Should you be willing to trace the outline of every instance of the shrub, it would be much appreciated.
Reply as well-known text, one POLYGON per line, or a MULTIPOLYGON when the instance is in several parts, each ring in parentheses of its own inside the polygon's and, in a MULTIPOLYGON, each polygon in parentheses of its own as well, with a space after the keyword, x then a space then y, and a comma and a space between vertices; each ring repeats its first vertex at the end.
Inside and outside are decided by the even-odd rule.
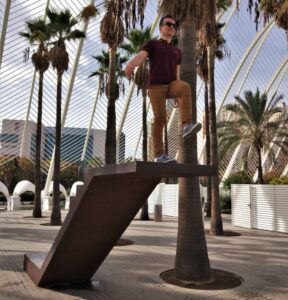
POLYGON ((272 172, 268 172, 263 175, 263 179, 265 184, 269 184, 271 180, 275 179, 275 174, 272 172))
POLYGON ((224 180, 223 184, 223 188, 226 190, 230 190, 231 188, 231 184, 248 184, 252 183, 252 181, 251 177, 248 176, 244 171, 240 171, 240 172, 235 173, 230 176, 224 180))
POLYGON ((283 176, 285 177, 277 177, 272 179, 269 183, 269 184, 278 185, 283 185, 288 184, 288 176, 283 176))
POLYGON ((224 189, 220 191, 220 198, 221 210, 224 211, 231 210, 231 196, 230 191, 224 190, 224 189))

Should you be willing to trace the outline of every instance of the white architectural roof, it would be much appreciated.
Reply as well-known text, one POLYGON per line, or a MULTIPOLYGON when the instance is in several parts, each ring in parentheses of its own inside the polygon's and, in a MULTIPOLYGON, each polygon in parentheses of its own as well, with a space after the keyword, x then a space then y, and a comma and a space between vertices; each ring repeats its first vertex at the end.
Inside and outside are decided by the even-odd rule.
MULTIPOLYGON (((217 61, 215 70, 216 104, 218 110, 223 105, 232 102, 236 94, 243 95, 243 91, 249 89, 255 91, 258 86, 262 92, 267 89, 268 95, 272 95, 276 90, 287 97, 288 85, 288 71, 287 38, 284 31, 276 27, 274 23, 264 28, 261 24, 256 32, 253 19, 247 11, 247 1, 240 1, 240 9, 236 10, 235 4, 224 13, 219 15, 219 21, 226 24, 223 30, 224 36, 231 51, 231 58, 221 62, 217 61)), ((23 62, 23 52, 29 45, 18 33, 25 30, 25 21, 37 18, 44 15, 46 5, 60 9, 69 8, 74 16, 78 15, 80 10, 91 2, 87 0, 64 1, 48 0, 14 0, 14 1, 0 1, 0 30, 2 39, 0 43, 0 61, 1 119, 14 119, 36 121, 38 84, 31 61, 23 62)), ((69 70, 63 74, 63 103, 70 103, 64 127, 87 128, 89 123, 97 92, 98 78, 88 78, 89 74, 97 69, 96 61, 91 57, 101 53, 108 46, 101 42, 99 32, 99 25, 103 15, 103 1, 95 1, 101 13, 95 20, 89 23, 86 37, 84 41, 83 48, 79 47, 79 42, 67 42, 67 48, 70 58, 69 70), (77 61, 77 51, 81 57, 77 61), (76 75, 73 79, 73 70, 76 75)), ((141 159, 142 155, 141 139, 142 135, 141 125, 142 105, 141 96, 134 91, 132 101, 126 107, 129 82, 125 81, 126 93, 116 101, 117 130, 125 133, 125 156, 141 159)), ((44 126, 55 126, 56 84, 56 73, 51 67, 45 74, 43 118, 44 126)), ((106 129, 106 118, 107 100, 104 94, 97 102, 95 114, 92 120, 92 129, 106 129)), ((197 104, 198 120, 202 120, 204 109, 204 89, 198 77, 197 90, 197 104)), ((144 26, 151 25, 157 14, 156 7, 157 1, 149 1, 146 8, 144 26)), ((11 154, 17 156, 20 152, 24 155, 30 156, 30 149, 24 147, 23 128, 19 137, 19 142, 15 148, 11 148, 11 154)), ((201 161, 201 156, 205 142, 199 132, 198 139, 198 154, 201 161)), ((178 123, 171 121, 169 131, 177 133, 178 123)), ((42 160, 42 171, 47 173, 49 168, 48 160, 42 160)), ((43 141, 52 155, 54 144, 50 141, 43 141)), ((88 165, 95 166, 100 162, 96 158, 87 160, 88 165)), ((169 152, 176 153, 177 149, 177 143, 172 143, 169 147, 169 152)), ((150 107, 148 113, 148 125, 152 122, 153 115, 150 107)), ((0 165, 4 164, 9 158, 1 157, 0 165)), ((69 150, 72 158, 75 153, 72 146, 69 150)), ((68 167, 71 163, 62 164, 62 168, 68 167)), ((78 29, 82 29, 84 25, 80 24, 78 29)), ((233 168, 237 168, 237 159, 233 168)))
POLYGON ((0 192, 6 197, 6 201, 9 197, 9 192, 6 186, 3 182, 0 181, 0 192))
POLYGON ((13 194, 13 196, 19 196, 23 193, 28 191, 31 192, 35 193, 35 185, 31 182, 27 180, 23 180, 23 181, 18 182, 14 189, 13 194))

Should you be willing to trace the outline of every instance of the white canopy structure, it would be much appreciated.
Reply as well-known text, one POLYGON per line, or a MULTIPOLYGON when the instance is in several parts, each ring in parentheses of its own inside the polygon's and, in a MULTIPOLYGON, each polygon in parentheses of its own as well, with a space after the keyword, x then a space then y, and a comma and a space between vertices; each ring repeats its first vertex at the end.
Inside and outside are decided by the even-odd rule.
POLYGON ((0 181, 0 191, 5 197, 7 201, 9 197, 9 193, 8 189, 4 183, 0 181))
POLYGON ((77 185, 78 186, 84 185, 84 182, 80 181, 76 181, 78 182, 74 182, 71 188, 70 192, 70 196, 76 196, 77 189, 77 185))
MULTIPOLYGON (((65 188, 61 183, 59 186, 59 188, 60 192, 64 195, 65 199, 65 201, 66 201, 68 197, 67 192, 65 188)), ((49 191, 50 196, 53 192, 53 180, 50 184, 49 191)))
MULTIPOLYGON (((98 77, 87 78, 98 67, 92 56, 101 54, 101 50, 107 50, 107 45, 100 41, 99 25, 104 13, 104 1, 83 0, 67 1, 45 0, 8 0, 0 2, 0 85, 1 96, 0 113, 0 166, 4 164, 13 156, 27 157, 34 163, 38 83, 38 77, 31 62, 31 52, 26 41, 18 35, 20 31, 25 31, 25 21, 44 16, 47 5, 59 9, 69 8, 76 17, 83 7, 94 2, 101 13, 90 23, 79 23, 78 28, 85 31, 87 36, 82 42, 66 42, 70 60, 69 69, 63 74, 62 157, 62 170, 75 163, 84 162, 88 165, 94 167, 103 163, 105 138, 107 100, 105 95, 100 97, 98 90, 98 77), (23 54, 30 57, 27 62, 23 62, 23 54)), ((219 13, 218 22, 225 23, 223 33, 232 56, 221 62, 216 61, 215 75, 217 118, 225 118, 224 105, 233 102, 235 94, 242 96, 245 89, 255 91, 257 86, 263 93, 266 89, 269 97, 276 91, 288 99, 288 65, 287 38, 284 31, 278 28, 272 20, 265 28, 261 24, 257 32, 252 18, 247 11, 247 1, 240 1, 239 11, 234 3, 226 12, 219 13)), ((128 159, 141 159, 142 155, 141 141, 142 137, 141 121, 142 115, 142 100, 127 80, 124 80, 125 93, 116 101, 118 158, 119 163, 128 159)), ((41 166, 43 172, 49 175, 46 184, 46 191, 50 185, 54 144, 56 100, 56 72, 51 68, 45 73, 43 115, 43 154, 41 166)), ((169 143, 169 155, 176 155, 178 146, 176 140, 178 128, 177 111, 168 105, 169 115, 168 125, 169 143)), ((239 157, 242 148, 232 153, 228 160, 221 164, 221 172, 227 176, 241 168, 239 157)), ((157 1, 148 1, 145 14, 144 26, 152 25, 157 18, 157 1)), ((197 106, 198 120, 202 120, 204 109, 204 88, 199 77, 197 87, 197 106)), ((278 152, 277 158, 280 162, 276 164, 279 175, 287 169, 288 157, 278 152)), ((199 132, 198 137, 198 149, 199 161, 203 162, 205 140, 199 132)), ((154 114, 148 109, 148 125, 152 123, 154 114)), ((255 174, 256 168, 252 163, 251 176, 255 174)), ((271 170, 271 165, 266 165, 265 170, 271 170)), ((155 35, 159 34, 157 25, 155 35)))
POLYGON ((17 196, 19 197, 22 193, 27 192, 31 192, 35 193, 35 185, 31 182, 27 180, 23 180, 23 181, 18 182, 14 189, 13 194, 13 196, 17 196))

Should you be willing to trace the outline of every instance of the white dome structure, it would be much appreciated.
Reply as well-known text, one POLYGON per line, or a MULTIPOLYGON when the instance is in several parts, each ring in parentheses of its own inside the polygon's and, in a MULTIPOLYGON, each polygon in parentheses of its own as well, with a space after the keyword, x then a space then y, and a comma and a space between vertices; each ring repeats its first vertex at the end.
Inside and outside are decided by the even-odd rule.
MULTIPOLYGON (((58 185, 61 187, 59 187, 61 194, 62 192, 65 198, 65 201, 67 201, 68 195, 67 197, 67 192, 65 188, 62 184, 58 185)), ((49 188, 49 194, 52 194, 53 192, 53 182, 52 180, 49 188)))
POLYGON ((76 196, 77 188, 77 186, 84 185, 84 182, 80 181, 76 181, 78 182, 74 182, 71 188, 70 195, 71 196, 76 196))
POLYGON ((0 191, 5 197, 7 201, 9 197, 9 193, 8 189, 4 183, 0 181, 0 191))
POLYGON ((14 189, 13 194, 13 196, 17 196, 19 197, 22 193, 27 192, 31 192, 35 193, 35 185, 31 182, 27 180, 23 180, 23 181, 18 182, 14 189))

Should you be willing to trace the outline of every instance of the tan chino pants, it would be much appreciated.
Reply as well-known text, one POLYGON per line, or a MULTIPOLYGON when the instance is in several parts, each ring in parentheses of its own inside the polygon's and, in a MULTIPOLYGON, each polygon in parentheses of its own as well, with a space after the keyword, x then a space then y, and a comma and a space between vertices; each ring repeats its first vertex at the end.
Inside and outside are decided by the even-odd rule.
POLYGON ((152 136, 154 149, 154 156, 156 157, 160 156, 164 154, 163 137, 163 129, 166 123, 166 102, 167 98, 179 98, 179 108, 181 123, 191 123, 192 111, 192 104, 190 84, 180 80, 176 80, 167 85, 154 85, 149 87, 148 93, 152 107, 154 115, 154 120, 152 136))

